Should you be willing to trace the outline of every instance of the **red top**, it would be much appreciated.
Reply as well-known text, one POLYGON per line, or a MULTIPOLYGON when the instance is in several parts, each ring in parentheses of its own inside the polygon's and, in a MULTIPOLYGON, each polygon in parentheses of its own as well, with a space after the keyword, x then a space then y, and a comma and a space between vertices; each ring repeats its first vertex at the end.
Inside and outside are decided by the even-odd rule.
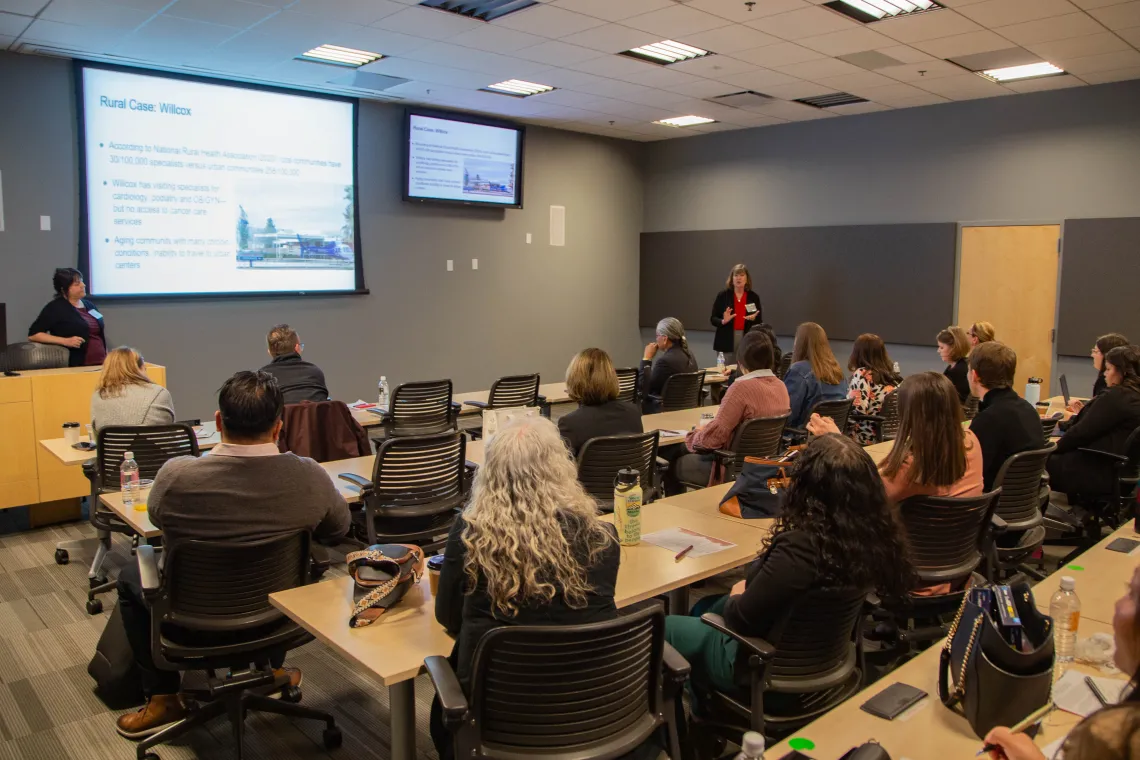
POLYGON ((97 319, 89 314, 86 308, 77 310, 89 327, 89 337, 85 344, 84 366, 97 366, 102 364, 106 356, 106 348, 103 334, 97 319))
POLYGON ((745 328, 745 320, 747 301, 747 290, 740 297, 736 297, 734 292, 734 317, 733 326, 734 330, 743 331, 745 328))

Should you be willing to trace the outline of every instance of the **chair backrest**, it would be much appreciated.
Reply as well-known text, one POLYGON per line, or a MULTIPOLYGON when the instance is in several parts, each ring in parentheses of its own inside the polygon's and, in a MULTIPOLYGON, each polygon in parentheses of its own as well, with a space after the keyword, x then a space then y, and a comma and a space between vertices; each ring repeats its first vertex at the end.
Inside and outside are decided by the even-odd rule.
POLYGON ((200 451, 196 435, 190 426, 180 423, 170 425, 154 426, 108 426, 99 430, 97 437, 96 466, 102 491, 118 491, 120 484, 119 471, 126 452, 131 451, 139 468, 139 477, 153 479, 161 467, 169 460, 181 456, 200 456, 200 451))
POLYGON ((1043 433, 1046 438, 1050 437, 1061 420, 1055 419, 1049 416, 1041 417, 1041 421, 1043 433))
POLYGON ((899 503, 898 514, 905 533, 910 551, 910 559, 922 586, 964 579, 974 571, 982 559, 983 540, 1001 492, 996 490, 978 496, 961 498, 926 496, 914 496, 899 503))
POLYGON ((1128 462, 1120 471, 1120 479, 1126 483, 1131 484, 1135 484, 1140 478, 1140 427, 1139 427, 1131 433, 1126 441, 1125 446, 1124 455, 1128 457, 1128 462))
POLYGON ((577 458, 578 478, 588 493, 605 503, 613 500, 614 482, 619 470, 627 468, 637 470, 640 474, 642 488, 646 489, 655 485, 656 460, 659 444, 660 431, 656 430, 647 433, 606 436, 589 439, 582 447, 577 458))
POLYGON ((488 403, 491 408, 533 406, 538 403, 538 391, 540 383, 540 375, 536 373, 527 375, 507 376, 497 379, 492 385, 489 394, 488 403))
POLYGON ((619 368, 615 369, 619 383, 619 400, 637 404, 640 400, 640 370, 636 367, 631 368, 619 368))
POLYGON ((967 399, 963 406, 964 417, 968 420, 972 420, 978 413, 980 401, 979 398, 971 394, 967 399))
POLYGON ((238 633, 282 620, 284 615, 269 603, 269 594, 307 584, 309 580, 310 559, 310 536, 305 530, 251 541, 215 541, 183 540, 166 547, 161 589, 157 598, 152 601, 152 629, 170 625, 188 631, 221 633, 230 632, 238 633))
POLYGON ((880 434, 883 441, 896 439, 900 423, 898 405, 898 392, 897 389, 888 393, 884 398, 878 416, 882 417, 882 421, 880 424, 880 434))
POLYGON ((834 420, 837 427, 840 431, 846 431, 849 418, 853 403, 852 399, 832 399, 818 402, 812 409, 812 413, 818 414, 822 417, 829 417, 834 420))
POLYGON ((1001 492, 995 511, 1013 530, 1021 531, 1040 525, 1043 519, 1040 506, 1041 500, 1041 481, 1049 456, 1056 450, 1056 445, 1051 443, 1045 448, 1021 452, 1011 456, 1004 462, 992 485, 1001 492))
POLYGON ((780 361, 775 374, 781 379, 783 379, 787 373, 792 363, 792 352, 788 351, 783 354, 780 361))
MULTIPOLYGON (((799 596, 768 638, 776 650, 767 672, 768 681, 795 681, 806 687, 812 680, 843 681, 856 665, 856 630, 867 593, 866 589, 845 588, 841 589, 815 589, 799 596)), ((820 687, 826 687, 827 683, 820 683, 820 687)))
POLYGON ((403 383, 396 387, 392 395, 385 430, 387 436, 420 435, 439 433, 457 429, 457 419, 452 407, 453 386, 450 379, 441 380, 403 383))
POLYGON ((658 605, 608 621, 574 626, 500 626, 483 635, 476 647, 469 698, 480 757, 518 758, 531 757, 613 758, 630 752, 663 723, 663 688, 664 613, 658 605))
POLYGON ((463 486, 465 458, 465 436, 457 431, 423 436, 403 436, 384 440, 377 449, 373 475, 373 493, 384 517, 419 517, 440 514, 461 505, 466 495, 463 486))
POLYGON ((664 412, 697 408, 700 404, 700 398, 706 373, 703 369, 695 372, 677 373, 669 377, 664 384, 661 396, 661 406, 660 411, 664 412))
POLYGON ((27 370, 62 368, 67 367, 69 363, 69 350, 62 346, 29 342, 21 342, 8 345, 0 358, 0 370, 20 371, 27 370))
POLYGON ((745 457, 773 458, 778 452, 784 430, 789 414, 779 416, 754 418, 741 423, 736 430, 729 448, 737 454, 729 474, 734 477, 739 473, 745 457))

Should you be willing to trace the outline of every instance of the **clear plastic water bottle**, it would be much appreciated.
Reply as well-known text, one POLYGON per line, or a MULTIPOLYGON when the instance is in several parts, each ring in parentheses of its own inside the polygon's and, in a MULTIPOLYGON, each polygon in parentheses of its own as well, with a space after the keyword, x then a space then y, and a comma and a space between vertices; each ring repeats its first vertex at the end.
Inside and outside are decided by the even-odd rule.
POLYGON ((723 352, 718 352, 717 359, 717 364, 716 364, 718 373, 723 375, 725 370, 725 357, 723 352))
POLYGON ((901 375, 901 369, 899 364, 896 360, 894 363, 893 361, 893 372, 897 375, 901 375))
POLYGON ((1076 581, 1070 575, 1061 578, 1060 588, 1052 597, 1050 603, 1050 615, 1053 619, 1055 630, 1055 649, 1056 661, 1060 663, 1071 662, 1074 658, 1075 649, 1080 617, 1080 601, 1074 591, 1076 581))
POLYGON ((390 392, 388 383, 385 376, 381 376, 378 386, 378 405, 386 409, 389 405, 390 392))
POLYGON ((139 467, 133 457, 133 452, 127 451, 124 455, 124 459, 120 467, 120 485, 124 506, 132 507, 137 499, 139 492, 139 467))
POLYGON ((764 736, 757 732, 747 732, 743 735, 741 752, 737 754, 735 760, 763 760, 763 756, 766 748, 764 736))

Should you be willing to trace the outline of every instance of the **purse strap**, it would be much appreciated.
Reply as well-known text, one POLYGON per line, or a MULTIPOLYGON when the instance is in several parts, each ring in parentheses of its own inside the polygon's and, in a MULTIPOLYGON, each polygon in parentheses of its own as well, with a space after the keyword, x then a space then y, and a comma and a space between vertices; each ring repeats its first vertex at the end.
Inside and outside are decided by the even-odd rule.
POLYGON ((970 637, 960 665, 959 675, 952 692, 949 688, 949 677, 952 666, 952 658, 951 654, 952 644, 958 631, 962 616, 969 599, 969 591, 964 595, 963 600, 940 654, 939 679, 939 696, 944 705, 952 708, 965 696, 967 668, 973 651, 977 643, 977 639, 981 626, 983 615, 979 615, 975 618, 970 633, 970 637))

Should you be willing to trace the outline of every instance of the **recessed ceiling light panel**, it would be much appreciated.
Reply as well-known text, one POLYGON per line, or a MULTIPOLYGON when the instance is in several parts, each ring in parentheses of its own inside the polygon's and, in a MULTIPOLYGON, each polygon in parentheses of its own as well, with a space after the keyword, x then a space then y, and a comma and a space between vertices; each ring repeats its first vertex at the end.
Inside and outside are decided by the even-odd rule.
POLYGON ((833 0, 822 5, 861 22, 867 23, 939 9, 943 7, 933 0, 833 0))
POLYGON ((687 115, 685 116, 675 117, 652 122, 654 123, 674 127, 685 127, 711 123, 715 123, 715 119, 708 118, 695 115, 687 115))
POLYGON ((1005 82, 1059 75, 1067 73, 1062 69, 1048 62, 1035 63, 985 70, 977 73, 986 78, 996 82, 1005 82))
POLYGON ((522 80, 512 79, 487 86, 484 90, 517 97, 528 97, 552 91, 557 88, 546 85, 529 82, 522 80))
POLYGON ((620 54, 660 65, 666 65, 704 57, 713 54, 708 51, 700 48, 671 40, 666 40, 634 48, 620 54))
POLYGON ((384 58, 381 54, 349 48, 325 44, 301 54, 298 59, 353 68, 357 68, 384 58))

